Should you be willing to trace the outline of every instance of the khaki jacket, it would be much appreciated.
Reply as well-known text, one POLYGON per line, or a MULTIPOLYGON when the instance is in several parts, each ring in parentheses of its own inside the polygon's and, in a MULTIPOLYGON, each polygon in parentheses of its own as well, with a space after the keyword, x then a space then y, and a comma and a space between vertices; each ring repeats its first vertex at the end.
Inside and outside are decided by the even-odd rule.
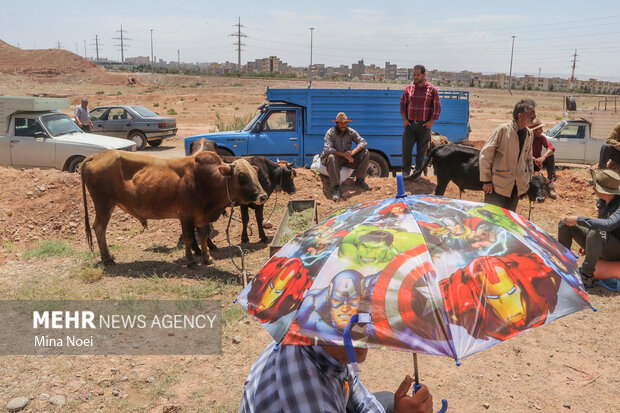
POLYGON ((527 192, 533 172, 533 158, 532 154, 533 132, 526 128, 526 137, 523 148, 519 157, 519 141, 517 133, 518 129, 516 121, 500 125, 492 134, 483 147, 480 154, 480 181, 485 182, 492 182, 495 192, 506 197, 510 197, 516 181, 518 194, 522 195, 527 192))

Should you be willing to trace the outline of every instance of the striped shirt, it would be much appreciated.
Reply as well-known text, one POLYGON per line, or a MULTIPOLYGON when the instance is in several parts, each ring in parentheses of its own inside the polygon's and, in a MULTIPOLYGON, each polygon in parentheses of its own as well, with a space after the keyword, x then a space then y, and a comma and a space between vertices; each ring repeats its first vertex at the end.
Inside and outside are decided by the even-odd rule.
POLYGON ((425 86, 420 87, 416 86, 413 82, 406 87, 401 97, 400 106, 400 111, 401 115, 406 115, 407 119, 411 121, 423 121, 436 120, 440 117, 441 106, 437 88, 429 82, 425 81, 425 86))
POLYGON ((359 380, 358 375, 354 373, 350 365, 342 365, 331 356, 320 346, 281 345, 274 351, 275 342, 271 342, 254 364, 245 383, 243 399, 238 413, 339 412, 384 412, 384 408, 359 380))

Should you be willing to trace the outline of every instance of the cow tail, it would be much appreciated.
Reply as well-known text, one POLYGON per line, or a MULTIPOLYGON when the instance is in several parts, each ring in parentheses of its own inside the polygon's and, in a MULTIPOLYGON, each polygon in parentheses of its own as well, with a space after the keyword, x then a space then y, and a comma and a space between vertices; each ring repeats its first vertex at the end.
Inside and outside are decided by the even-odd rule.
POLYGON ((433 147, 421 168, 410 177, 410 179, 415 179, 419 177, 428 165, 437 149, 438 148, 442 146, 440 145, 433 147))
POLYGON ((82 165, 81 171, 82 191, 84 207, 85 225, 85 229, 86 237, 91 253, 93 250, 92 232, 91 230, 88 213, 88 208, 86 195, 85 182, 85 171, 87 162, 90 162, 90 159, 86 159, 82 165))

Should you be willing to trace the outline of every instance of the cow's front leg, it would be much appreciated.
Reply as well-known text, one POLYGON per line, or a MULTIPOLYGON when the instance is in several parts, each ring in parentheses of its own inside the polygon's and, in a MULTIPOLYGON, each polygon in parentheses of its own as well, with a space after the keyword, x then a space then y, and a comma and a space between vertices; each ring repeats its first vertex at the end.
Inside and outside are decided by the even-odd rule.
POLYGON ((210 255, 208 243, 209 239, 209 230, 208 226, 196 227, 200 241, 200 245, 202 250, 202 255, 203 263, 206 265, 212 264, 213 261, 210 255))
POLYGON ((181 222, 183 239, 184 243, 186 260, 187 261, 187 265, 191 267, 191 266, 195 265, 195 261, 193 257, 192 250, 192 245, 195 241, 194 232, 194 225, 193 221, 189 220, 182 220, 181 222))
POLYGON ((249 221, 249 209, 247 205, 241 205, 240 208, 241 212, 243 229, 242 230, 241 242, 244 243, 249 243, 248 231, 247 230, 248 225, 249 221))
POLYGON ((258 205, 255 209, 255 215, 257 223, 260 238, 263 243, 267 243, 269 240, 265 233, 263 226, 263 221, 264 217, 263 213, 264 209, 264 205, 258 205))

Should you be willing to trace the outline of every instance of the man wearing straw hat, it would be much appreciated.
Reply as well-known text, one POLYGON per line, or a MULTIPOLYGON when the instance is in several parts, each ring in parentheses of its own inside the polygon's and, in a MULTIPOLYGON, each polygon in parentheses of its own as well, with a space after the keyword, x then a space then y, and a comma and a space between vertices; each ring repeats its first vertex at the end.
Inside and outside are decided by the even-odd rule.
POLYGON ((570 216, 565 217, 558 225, 558 241, 569 249, 574 239, 580 247, 580 253, 586 255, 580 270, 585 287, 591 287, 594 282, 594 274, 597 261, 601 259, 612 261, 620 261, 620 176, 614 171, 607 169, 591 170, 595 195, 600 199, 597 204, 599 208, 598 219, 570 216))
POLYGON ((367 142, 353 129, 347 126, 353 120, 348 118, 344 112, 340 112, 334 121, 337 125, 329 129, 325 135, 323 152, 320 156, 321 161, 327 168, 332 189, 331 199, 337 201, 341 198, 340 179, 340 169, 345 166, 355 170, 356 178, 355 185, 366 191, 372 188, 365 182, 369 161, 369 153, 367 149, 367 142), (356 144, 355 148, 351 149, 352 143, 356 144))
POLYGON ((533 145, 532 152, 534 167, 534 171, 537 172, 544 168, 546 169, 549 182, 547 188, 551 199, 556 199, 557 197, 553 182, 556 178, 555 173, 555 158, 554 156, 555 148, 543 134, 543 128, 545 125, 536 117, 528 128, 533 131, 533 145), (542 148, 545 147, 545 153, 542 155, 542 148))

